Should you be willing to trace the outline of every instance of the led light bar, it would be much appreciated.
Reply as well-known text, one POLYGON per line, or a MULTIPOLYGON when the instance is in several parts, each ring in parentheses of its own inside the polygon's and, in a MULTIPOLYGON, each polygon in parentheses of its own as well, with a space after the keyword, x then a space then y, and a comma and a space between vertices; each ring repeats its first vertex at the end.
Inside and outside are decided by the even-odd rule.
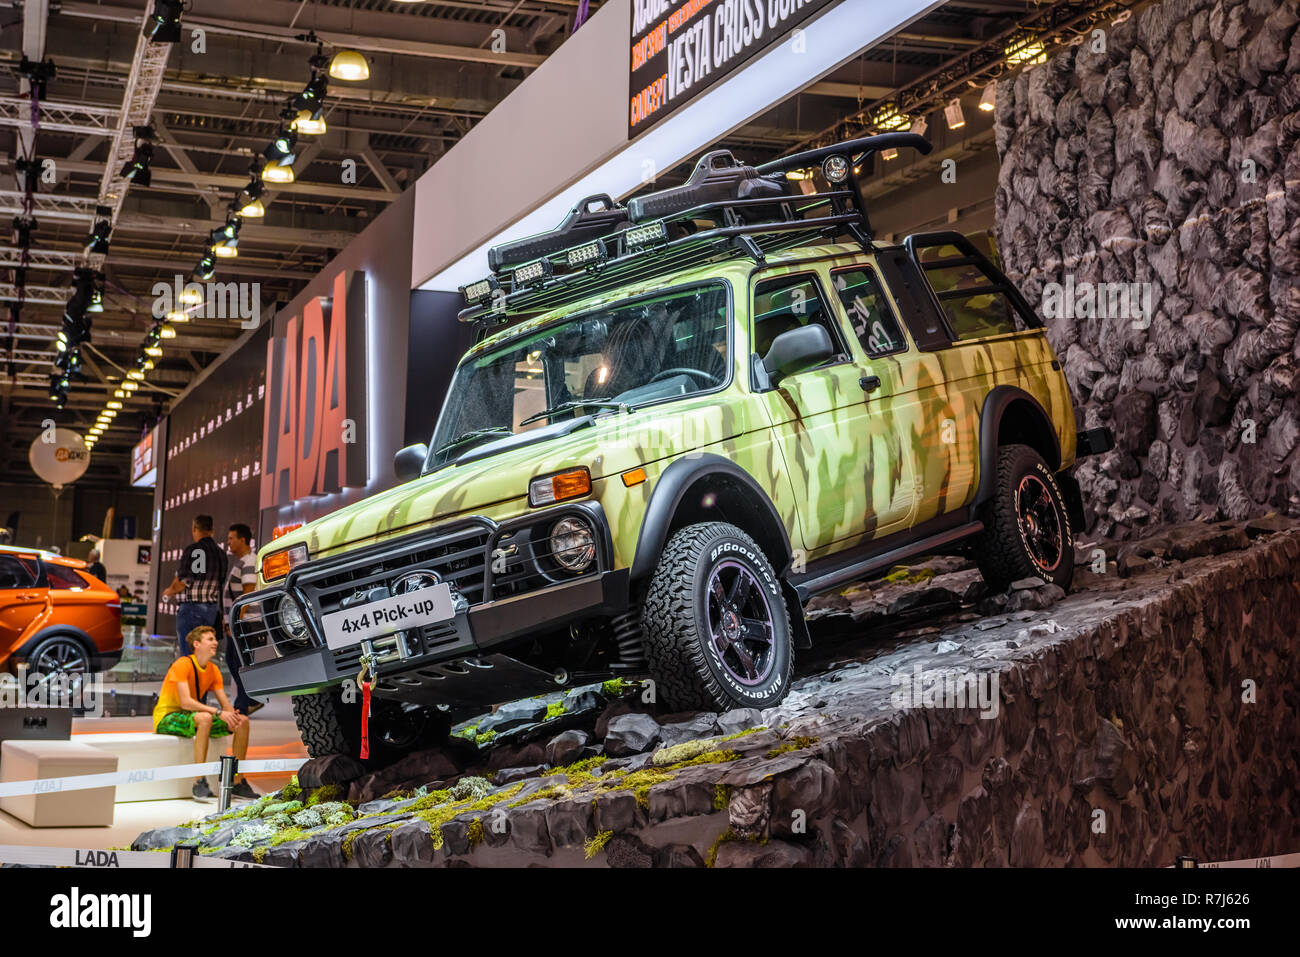
POLYGON ((517 287, 531 285, 553 274, 553 267, 548 259, 540 259, 515 269, 512 274, 513 282, 517 287))
POLYGON ((629 248, 640 247, 668 241, 667 226, 661 221, 656 221, 643 225, 634 227, 625 231, 624 235, 626 244, 629 248))
POLYGON ((607 252, 604 243, 599 239, 569 249, 566 254, 568 266, 572 268, 580 266, 589 266, 601 263, 607 258, 607 252))
POLYGON ((499 288, 499 284, 493 276, 459 288, 461 293, 468 305, 474 305, 487 300, 499 288))

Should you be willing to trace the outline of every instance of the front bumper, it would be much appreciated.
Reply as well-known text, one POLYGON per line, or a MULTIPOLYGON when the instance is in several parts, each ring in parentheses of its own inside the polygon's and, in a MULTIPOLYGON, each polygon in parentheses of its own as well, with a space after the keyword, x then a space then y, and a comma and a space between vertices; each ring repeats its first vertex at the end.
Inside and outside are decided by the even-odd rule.
POLYGON ((501 653, 524 637, 588 617, 622 613, 628 605, 628 570, 612 568, 612 546, 607 522, 598 502, 552 507, 499 525, 484 519, 455 523, 295 568, 282 584, 243 597, 232 607, 230 620, 241 662, 240 681, 250 696, 316 690, 356 677, 360 669, 360 644, 331 649, 325 644, 321 617, 337 609, 340 594, 372 601, 391 579, 418 568, 436 570, 469 604, 449 622, 398 633, 404 656, 380 665, 377 696, 455 705, 479 696, 475 685, 491 684, 493 693, 553 684, 552 676, 501 653), (537 528, 549 529, 559 518, 580 513, 597 531, 596 557, 590 572, 566 580, 549 566, 537 528), (277 603, 286 592, 292 594, 307 614, 307 645, 293 643, 278 627, 277 603))

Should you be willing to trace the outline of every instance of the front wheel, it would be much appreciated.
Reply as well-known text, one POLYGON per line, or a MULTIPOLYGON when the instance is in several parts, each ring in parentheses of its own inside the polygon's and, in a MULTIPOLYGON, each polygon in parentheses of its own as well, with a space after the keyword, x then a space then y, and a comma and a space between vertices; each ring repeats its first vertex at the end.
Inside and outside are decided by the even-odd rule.
POLYGON ((780 583, 766 556, 754 541, 740 529, 727 523, 702 523, 683 528, 671 538, 652 577, 643 608, 643 624, 648 665, 665 703, 675 710, 729 710, 736 707, 766 708, 778 704, 788 692, 794 662, 789 618, 780 583))
POLYGON ((976 539, 974 551, 977 564, 989 588, 1001 591, 1018 579, 1037 577, 1068 590, 1072 581, 1074 562, 1073 537, 1066 506, 1052 471, 1039 454, 1028 446, 1013 444, 999 448, 996 469, 996 488, 982 515, 986 530, 976 539))
MULTIPOLYGON (((345 701, 342 688, 334 687, 324 691, 293 696, 291 700, 296 724, 310 757, 322 757, 329 754, 346 754, 355 758, 359 757, 361 738, 361 710, 358 693, 353 701, 345 701)), ((369 731, 371 762, 381 766, 413 751, 445 744, 451 720, 435 708, 404 709, 394 703, 373 700, 369 731)))

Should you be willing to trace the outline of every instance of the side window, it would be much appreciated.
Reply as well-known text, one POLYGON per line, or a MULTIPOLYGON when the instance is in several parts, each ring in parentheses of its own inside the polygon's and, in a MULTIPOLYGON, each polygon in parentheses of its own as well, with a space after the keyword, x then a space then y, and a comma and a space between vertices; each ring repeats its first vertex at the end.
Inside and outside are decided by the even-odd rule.
POLYGON ((87 587, 87 582, 73 569, 47 562, 45 566, 50 589, 81 589, 87 587))
POLYGON ((853 329, 868 356, 873 358, 905 350, 907 342, 888 302, 882 292, 880 281, 870 267, 855 267, 833 272, 833 285, 853 329))
POLYGON ((0 589, 13 589, 30 587, 35 584, 36 578, 31 568, 15 556, 9 555, 0 555, 0 589))
POLYGON ((965 340, 1016 332, 1024 327, 1017 322, 1016 310, 999 285, 999 280, 952 246, 936 246, 925 250, 921 264, 957 339, 965 340))
POLYGON ((838 352, 824 366, 847 360, 848 353, 837 322, 828 309, 816 277, 809 273, 766 280, 756 286, 753 299, 752 322, 754 351, 761 357, 766 355, 774 339, 782 333, 814 323, 825 327, 838 352))

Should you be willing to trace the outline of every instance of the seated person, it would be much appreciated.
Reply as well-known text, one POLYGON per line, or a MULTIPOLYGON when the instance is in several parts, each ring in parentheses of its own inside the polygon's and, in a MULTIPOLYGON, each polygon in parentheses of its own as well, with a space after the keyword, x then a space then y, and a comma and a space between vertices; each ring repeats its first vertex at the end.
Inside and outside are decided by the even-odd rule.
MULTIPOLYGON (((194 738, 194 764, 206 763, 209 738, 234 734, 232 754, 239 760, 246 759, 249 739, 249 718, 234 711, 223 689, 223 680, 218 666, 213 660, 219 647, 215 628, 208 626, 197 626, 185 637, 193 653, 176 660, 168 670, 153 715, 155 733, 194 738), (209 692, 214 692, 220 707, 203 703, 209 692)), ((254 799, 260 796, 240 774, 232 790, 232 796, 254 799)), ((193 784, 192 793, 196 801, 214 797, 205 777, 198 777, 193 784)))

